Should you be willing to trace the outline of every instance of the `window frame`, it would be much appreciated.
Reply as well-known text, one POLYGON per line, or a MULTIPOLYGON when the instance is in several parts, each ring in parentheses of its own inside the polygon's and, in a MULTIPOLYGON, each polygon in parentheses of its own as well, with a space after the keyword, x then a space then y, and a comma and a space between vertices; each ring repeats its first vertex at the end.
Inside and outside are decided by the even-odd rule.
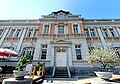
POLYGON ((58 25, 58 34, 64 34, 65 32, 64 33, 65 28, 64 30, 64 25, 58 25))
POLYGON ((27 36, 28 37, 32 37, 33 33, 33 29, 28 29, 27 36))
POLYGON ((42 45, 41 52, 41 59, 46 59, 47 55, 47 47, 49 46, 45 45, 42 45), (43 52, 44 49, 45 52, 43 52))
POLYGON ((93 29, 90 29, 90 31, 91 37, 95 37, 96 36, 95 29, 91 28, 93 29))
POLYGON ((15 32, 15 37, 19 37, 21 32, 21 29, 17 29, 16 34, 15 32))
POLYGON ((35 51, 35 47, 24 47, 22 50, 22 56, 31 55, 32 55, 33 58, 35 51))
POLYGON ((44 25, 44 29, 43 33, 46 34, 48 34, 50 29, 50 26, 48 25, 44 25))
POLYGON ((112 36, 113 37, 117 36, 116 35, 115 32, 113 28, 111 28, 109 29, 112 36))
POLYGON ((104 37, 109 37, 109 34, 107 29, 103 28, 102 30, 104 37))
POLYGON ((10 33, 9 33, 8 37, 15 37, 13 36, 16 30, 17 29, 11 29, 10 33))
POLYGON ((4 32, 4 29, 0 29, 0 36, 1 38, 4 32))
POLYGON ((78 60, 82 60, 81 49, 81 45, 75 45, 76 58, 78 60), (78 52, 79 50, 79 54, 78 52))
POLYGON ((85 33, 86 37, 90 37, 90 34, 88 28, 85 28, 85 33))
POLYGON ((77 34, 78 32, 79 34, 79 25, 77 24, 73 24, 73 33, 77 34))

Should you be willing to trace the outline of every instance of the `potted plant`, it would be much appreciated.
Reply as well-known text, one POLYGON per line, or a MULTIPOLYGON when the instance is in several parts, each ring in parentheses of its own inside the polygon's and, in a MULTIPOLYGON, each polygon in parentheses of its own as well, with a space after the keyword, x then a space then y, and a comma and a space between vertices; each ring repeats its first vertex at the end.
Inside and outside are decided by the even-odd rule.
POLYGON ((38 62, 35 66, 37 74, 38 76, 42 75, 39 73, 42 72, 43 69, 45 65, 45 63, 42 63, 42 64, 38 62))
POLYGON ((93 66, 97 65, 102 67, 102 72, 95 72, 97 76, 103 79, 108 79, 112 77, 112 72, 108 71, 110 72, 106 71, 106 67, 107 68, 113 67, 119 64, 119 58, 116 54, 114 50, 110 49, 103 49, 102 47, 94 46, 95 47, 91 50, 90 55, 88 59, 88 63, 92 64, 93 66))
POLYGON ((31 55, 26 55, 28 56, 21 56, 19 60, 18 59, 17 67, 16 68, 18 69, 13 71, 14 73, 15 78, 18 80, 24 79, 24 77, 28 72, 29 71, 24 71, 24 69, 29 62, 31 61, 32 57, 31 55))

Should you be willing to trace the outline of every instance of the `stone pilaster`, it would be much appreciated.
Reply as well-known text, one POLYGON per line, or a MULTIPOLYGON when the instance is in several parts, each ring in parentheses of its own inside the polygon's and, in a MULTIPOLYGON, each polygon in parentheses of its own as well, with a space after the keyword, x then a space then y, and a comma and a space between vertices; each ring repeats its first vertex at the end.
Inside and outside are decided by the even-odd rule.
POLYGON ((91 33, 90 28, 88 28, 89 35, 91 38, 91 33))
POLYGON ((72 56, 71 55, 72 59, 72 60, 76 60, 76 57, 75 46, 73 43, 71 46, 71 52, 72 50, 71 54, 72 56))
POLYGON ((33 59, 34 60, 40 60, 41 50, 42 50, 40 42, 42 40, 38 39, 36 43, 34 56, 33 59))
POLYGON ((107 45, 105 40, 103 36, 100 28, 97 28, 98 33, 102 44, 103 48, 107 49, 107 45))
POLYGON ((118 32, 118 36, 120 36, 120 28, 118 27, 116 27, 116 31, 118 32))
POLYGON ((50 43, 48 44, 47 53, 46 60, 52 60, 50 59, 51 55, 51 44, 50 43))
POLYGON ((71 46, 68 46, 68 60, 69 62, 68 63, 70 68, 72 65, 72 55, 71 51, 72 53, 71 46))
POLYGON ((113 29, 116 37, 120 37, 119 36, 117 32, 116 27, 113 28, 113 29))
POLYGON ((54 67, 54 66, 55 56, 54 58, 55 54, 55 50, 53 45, 51 51, 51 56, 50 65, 54 67))
POLYGON ((79 42, 83 42, 81 44, 81 52, 82 60, 87 61, 87 59, 89 55, 89 49, 88 48, 86 39, 81 39, 83 40, 79 42))
POLYGON ((16 51, 19 53, 21 47, 24 40, 25 35, 27 30, 27 28, 23 28, 23 32, 22 33, 19 41, 17 47, 16 51))

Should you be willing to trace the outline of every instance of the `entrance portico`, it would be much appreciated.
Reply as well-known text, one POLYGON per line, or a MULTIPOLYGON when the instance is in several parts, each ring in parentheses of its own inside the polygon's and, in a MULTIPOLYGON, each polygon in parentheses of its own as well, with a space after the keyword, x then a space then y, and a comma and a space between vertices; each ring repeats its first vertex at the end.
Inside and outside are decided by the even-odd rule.
POLYGON ((51 63, 51 66, 56 67, 67 67, 72 66, 72 61, 71 48, 71 42, 67 42, 62 40, 57 41, 55 42, 56 41, 52 42, 51 43, 52 48, 51 46, 52 50, 51 48, 51 61, 50 59, 51 63))

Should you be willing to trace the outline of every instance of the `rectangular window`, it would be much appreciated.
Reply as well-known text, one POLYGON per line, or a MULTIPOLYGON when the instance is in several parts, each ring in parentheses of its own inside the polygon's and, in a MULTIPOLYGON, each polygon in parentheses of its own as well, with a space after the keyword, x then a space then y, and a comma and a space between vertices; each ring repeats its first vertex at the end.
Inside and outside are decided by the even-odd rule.
POLYGON ((4 29, 0 29, 0 38, 3 34, 4 29))
POLYGON ((38 29, 35 29, 33 36, 34 37, 38 36, 37 35, 38 29))
POLYGON ((47 45, 42 45, 42 50, 41 59, 46 59, 47 53, 47 45))
POLYGON ((103 29, 103 34, 106 38, 107 37, 109 36, 108 33, 107 29, 103 29))
POLYGON ((9 37, 13 37, 15 30, 16 29, 12 29, 9 34, 9 37))
POLYGON ((91 37, 95 37, 95 30, 94 29, 90 29, 91 37))
POLYGON ((75 45, 76 55, 77 60, 82 60, 81 53, 81 46, 79 45, 75 45))
POLYGON ((32 37, 33 29, 29 29, 27 35, 27 37, 32 37))
POLYGON ((87 47, 89 48, 89 53, 95 48, 92 46, 87 47))
POLYGON ((58 18, 64 18, 64 14, 59 14, 58 18))
POLYGON ((85 33, 86 37, 90 37, 90 35, 88 29, 85 29, 85 33))
POLYGON ((111 29, 113 28, 109 29, 111 33, 112 36, 115 37, 115 33, 113 29, 111 29))
POLYGON ((77 25, 73 25, 73 33, 78 33, 78 25, 76 24, 77 25))
MULTIPOLYGON (((32 55, 32 58, 34 54, 35 51, 35 48, 34 47, 25 47, 25 48, 23 48, 23 50, 22 50, 22 56, 26 56, 26 55, 32 55)), ((32 59, 33 59, 33 58, 32 59)))
POLYGON ((44 32, 45 34, 49 33, 49 25, 45 25, 44 28, 44 32))
POLYGON ((21 29, 18 29, 15 35, 15 37, 19 37, 21 29))
POLYGON ((113 48, 116 54, 120 57, 120 47, 115 47, 113 48))
POLYGON ((58 25, 58 34, 64 34, 64 26, 60 25, 59 27, 58 25))

